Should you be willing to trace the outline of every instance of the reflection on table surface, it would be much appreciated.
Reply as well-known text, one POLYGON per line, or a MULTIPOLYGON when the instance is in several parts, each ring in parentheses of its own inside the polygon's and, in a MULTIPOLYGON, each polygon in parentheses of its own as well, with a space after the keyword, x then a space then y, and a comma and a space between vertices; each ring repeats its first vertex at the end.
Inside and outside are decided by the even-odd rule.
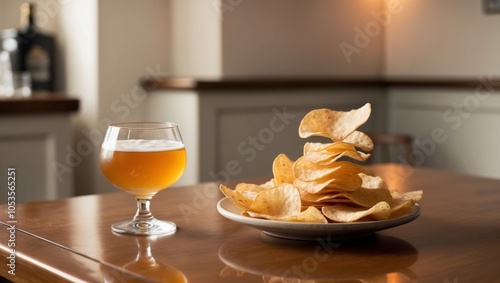
POLYGON ((298 241, 275 238, 263 234, 259 237, 247 237, 229 241, 219 248, 219 259, 227 265, 221 272, 221 277, 240 278, 246 274, 261 275, 263 282, 417 282, 418 276, 408 269, 418 260, 418 253, 415 247, 406 241, 395 237, 380 235, 373 235, 357 239, 342 241, 333 241, 327 237, 319 238, 315 241, 298 241))
MULTIPOLYGON (((104 282, 153 282, 184 283, 188 282, 183 272, 171 265, 159 262, 152 256, 151 243, 155 240, 156 236, 137 236, 133 237, 127 236, 130 238, 135 240, 138 249, 136 258, 129 261, 124 264, 119 266, 119 269, 107 267, 103 265, 101 269, 104 282)), ((113 261, 116 263, 120 262, 120 258, 113 261)), ((120 236, 120 234, 113 233, 116 235, 120 236)))
MULTIPOLYGON (((160 281, 168 273, 181 282, 219 282, 223 283, 264 282, 500 282, 500 271, 497 258, 500 253, 500 180, 496 180, 431 169, 402 167, 395 165, 377 165, 370 168, 388 180, 388 184, 402 191, 424 189, 424 198, 420 204, 421 215, 410 223, 378 232, 371 236, 339 242, 326 235, 314 241, 287 240, 269 236, 249 226, 223 217, 216 209, 216 204, 223 196, 215 185, 207 183, 170 189, 156 196, 156 214, 159 219, 168 219, 178 224, 179 230, 172 235, 153 238, 127 235, 123 236, 112 234, 110 226, 133 212, 132 201, 127 193, 92 195, 45 202, 25 203, 16 206, 17 223, 16 246, 17 256, 15 281, 33 282, 33 278, 43 282, 78 281, 90 282, 148 280, 160 281)), ((0 206, 0 224, 6 229, 7 206, 0 206)), ((0 256, 7 257, 10 252, 6 242, 0 240, 0 256)), ((0 268, 0 276, 8 277, 7 269, 0 268)))

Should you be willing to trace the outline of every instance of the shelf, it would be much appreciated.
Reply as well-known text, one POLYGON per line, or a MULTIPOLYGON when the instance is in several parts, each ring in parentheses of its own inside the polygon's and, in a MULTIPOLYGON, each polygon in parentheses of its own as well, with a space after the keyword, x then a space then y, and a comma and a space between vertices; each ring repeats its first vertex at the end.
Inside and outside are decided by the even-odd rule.
POLYGON ((18 97, 0 98, 0 115, 15 115, 38 114, 45 114, 67 112, 76 112, 79 108, 79 100, 75 98, 72 98, 63 93, 35 92, 29 97, 18 97))
POLYGON ((267 89, 314 88, 337 87, 410 87, 451 88, 475 88, 483 86, 488 86, 494 88, 500 87, 500 79, 490 78, 415 78, 399 78, 389 79, 367 78, 210 78, 166 77, 146 77, 141 80, 141 85, 147 90, 171 89, 172 90, 213 90, 236 89, 267 89))

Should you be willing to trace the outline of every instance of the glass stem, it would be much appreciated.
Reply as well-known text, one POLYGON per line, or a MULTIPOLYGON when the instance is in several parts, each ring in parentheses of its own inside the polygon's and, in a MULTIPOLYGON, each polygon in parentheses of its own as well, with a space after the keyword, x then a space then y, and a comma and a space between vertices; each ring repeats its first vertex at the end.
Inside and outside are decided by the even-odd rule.
POLYGON ((150 210, 151 200, 151 198, 136 198, 137 204, 137 211, 133 219, 134 222, 149 222, 155 219, 150 210))
POLYGON ((139 250, 136 258, 136 262, 147 263, 148 267, 153 267, 156 263, 156 261, 153 256, 151 250, 151 246, 148 238, 146 237, 139 237, 135 239, 139 250))

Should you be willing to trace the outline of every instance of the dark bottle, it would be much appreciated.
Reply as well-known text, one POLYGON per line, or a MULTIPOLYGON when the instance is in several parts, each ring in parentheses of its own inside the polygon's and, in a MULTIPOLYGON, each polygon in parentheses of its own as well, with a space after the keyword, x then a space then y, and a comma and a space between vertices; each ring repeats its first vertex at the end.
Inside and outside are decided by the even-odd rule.
POLYGON ((9 50, 13 71, 28 71, 31 75, 32 89, 35 91, 54 91, 54 75, 55 70, 54 61, 55 42, 54 37, 40 32, 36 26, 35 17, 35 5, 31 3, 24 3, 21 7, 21 27, 18 31, 12 30, 3 31, 2 39, 4 47, 8 46, 12 47, 9 50), (11 42, 6 45, 6 41, 11 42))

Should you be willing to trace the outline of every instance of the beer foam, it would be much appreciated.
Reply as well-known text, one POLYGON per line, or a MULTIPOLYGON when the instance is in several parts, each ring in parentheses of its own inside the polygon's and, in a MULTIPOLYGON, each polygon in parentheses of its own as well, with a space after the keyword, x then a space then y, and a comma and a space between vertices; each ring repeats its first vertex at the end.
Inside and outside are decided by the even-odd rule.
POLYGON ((129 140, 123 140, 111 141, 103 143, 102 148, 108 150, 120 151, 133 152, 145 152, 162 151, 175 150, 184 148, 184 144, 178 141, 162 140, 152 140, 134 139, 129 140))

